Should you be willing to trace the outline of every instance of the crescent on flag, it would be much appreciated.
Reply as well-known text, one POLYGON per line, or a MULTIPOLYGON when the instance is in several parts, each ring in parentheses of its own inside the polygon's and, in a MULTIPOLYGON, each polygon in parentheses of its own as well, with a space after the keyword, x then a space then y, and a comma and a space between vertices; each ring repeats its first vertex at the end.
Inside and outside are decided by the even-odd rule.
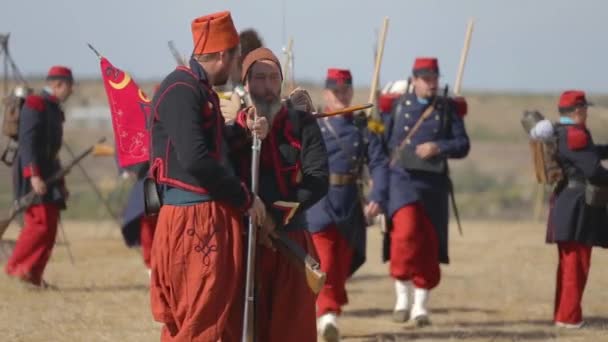
POLYGON ((126 73, 122 73, 124 74, 124 77, 122 81, 117 83, 113 82, 112 80, 108 80, 108 82, 112 88, 113 88, 117 90, 121 90, 125 88, 129 83, 131 81, 131 77, 126 73))
POLYGON ((141 100, 142 100, 147 103, 151 102, 151 101, 141 89, 139 89, 138 94, 141 100))

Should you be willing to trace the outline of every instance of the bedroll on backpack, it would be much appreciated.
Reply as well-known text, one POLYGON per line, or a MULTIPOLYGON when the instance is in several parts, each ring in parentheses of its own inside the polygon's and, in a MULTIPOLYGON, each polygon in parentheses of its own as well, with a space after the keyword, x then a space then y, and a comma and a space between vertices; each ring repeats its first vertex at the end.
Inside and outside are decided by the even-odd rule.
POLYGON ((18 140, 19 120, 19 114, 24 100, 18 97, 14 96, 9 96, 4 98, 2 102, 4 109, 2 123, 2 134, 14 140, 18 140))

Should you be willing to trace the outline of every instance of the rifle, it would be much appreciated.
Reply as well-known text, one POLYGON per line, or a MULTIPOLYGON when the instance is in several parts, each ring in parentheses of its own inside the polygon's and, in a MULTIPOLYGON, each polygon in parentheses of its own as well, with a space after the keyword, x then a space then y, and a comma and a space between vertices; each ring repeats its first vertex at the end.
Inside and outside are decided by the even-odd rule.
POLYGON ((352 106, 340 110, 329 112, 313 112, 312 114, 315 119, 340 115, 370 108, 374 106, 372 103, 367 103, 367 104, 352 106))
MULTIPOLYGON (((246 271, 245 296, 243 324, 242 342, 252 342, 255 340, 254 321, 255 282, 256 256, 256 242, 257 228, 256 224, 250 216, 248 224, 247 266, 246 271)), ((258 136, 254 133, 252 145, 251 178, 251 190, 255 197, 258 191, 258 184, 259 166, 261 147, 261 141, 258 136)))
MULTIPOLYGON (((0 220, 0 240, 12 221, 19 213, 20 213, 27 209, 37 199, 38 195, 32 190, 30 192, 15 201, 10 209, 8 217, 5 219, 0 220)), ((59 182, 68 172, 88 155, 93 152, 95 146, 94 144, 80 154, 74 157, 70 163, 47 179, 44 181, 48 185, 59 182)), ((97 143, 102 143, 107 139, 103 136, 97 143)))
MULTIPOLYGON (((370 88, 369 103, 376 103, 377 94, 377 90, 379 82, 379 77, 380 71, 384 50, 386 35, 388 30, 389 18, 385 17, 383 20, 383 26, 380 35, 375 55, 375 59, 374 72, 370 88)), ((379 119, 377 111, 371 110, 367 112, 367 116, 377 120, 379 119)))
POLYGON ((466 31, 464 45, 461 54, 457 76, 455 81, 454 90, 454 94, 458 96, 460 95, 462 79, 463 74, 467 59, 473 30, 474 20, 470 19, 467 25, 467 29, 466 31))
POLYGON ((173 41, 172 40, 168 42, 168 46, 170 51, 172 54, 176 62, 179 66, 185 66, 187 65, 185 61, 176 48, 173 41))

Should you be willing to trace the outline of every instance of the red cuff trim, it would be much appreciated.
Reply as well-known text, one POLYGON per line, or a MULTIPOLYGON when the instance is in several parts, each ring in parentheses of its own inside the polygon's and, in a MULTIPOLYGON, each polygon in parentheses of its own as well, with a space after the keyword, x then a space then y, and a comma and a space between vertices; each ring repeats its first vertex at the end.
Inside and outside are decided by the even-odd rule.
POLYGON ((247 121, 246 123, 247 117, 247 108, 237 113, 237 115, 235 119, 235 122, 240 126, 244 128, 247 128, 247 121))
POLYGON ((36 166, 31 164, 23 168, 23 177, 25 178, 29 178, 35 176, 40 176, 39 168, 36 166))

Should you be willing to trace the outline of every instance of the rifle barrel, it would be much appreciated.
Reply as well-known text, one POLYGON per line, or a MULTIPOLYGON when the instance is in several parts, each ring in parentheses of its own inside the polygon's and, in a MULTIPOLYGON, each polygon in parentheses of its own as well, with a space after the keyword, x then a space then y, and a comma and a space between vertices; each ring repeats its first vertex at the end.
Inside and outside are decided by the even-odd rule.
MULTIPOLYGON (((254 331, 254 308, 255 294, 254 290, 255 272, 256 267, 255 260, 256 259, 257 229, 256 224, 251 217, 249 218, 248 235, 247 259, 244 312, 243 323, 242 342, 252 342, 255 340, 254 331)), ((252 149, 251 176, 251 189, 255 197, 258 191, 258 180, 259 162, 261 147, 261 141, 255 134, 253 138, 252 149)))
POLYGON ((374 106, 371 102, 366 104, 353 106, 345 108, 344 109, 330 112, 321 112, 313 113, 314 118, 321 118, 334 116, 353 112, 370 108, 374 106))

